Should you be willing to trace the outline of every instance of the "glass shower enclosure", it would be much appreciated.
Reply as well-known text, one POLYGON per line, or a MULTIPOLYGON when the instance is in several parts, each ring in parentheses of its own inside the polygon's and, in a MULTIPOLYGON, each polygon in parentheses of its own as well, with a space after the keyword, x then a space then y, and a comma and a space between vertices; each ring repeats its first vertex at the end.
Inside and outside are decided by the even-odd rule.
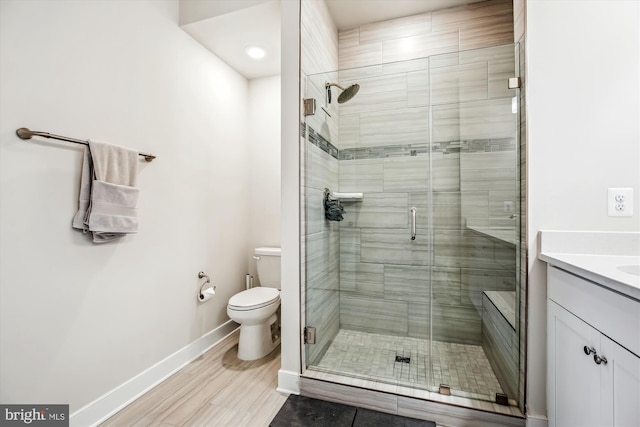
POLYGON ((520 216, 518 88, 509 88, 509 79, 518 76, 518 45, 507 45, 306 76, 306 99, 316 99, 316 113, 306 115, 301 130, 304 145, 302 162, 302 217, 303 309, 311 343, 303 347, 306 369, 411 388, 517 405, 520 400, 521 298, 519 278, 520 216), (361 86, 357 94, 344 103, 337 102, 340 92, 355 83, 361 86), (327 203, 337 205, 343 206, 342 218, 326 214, 327 203))

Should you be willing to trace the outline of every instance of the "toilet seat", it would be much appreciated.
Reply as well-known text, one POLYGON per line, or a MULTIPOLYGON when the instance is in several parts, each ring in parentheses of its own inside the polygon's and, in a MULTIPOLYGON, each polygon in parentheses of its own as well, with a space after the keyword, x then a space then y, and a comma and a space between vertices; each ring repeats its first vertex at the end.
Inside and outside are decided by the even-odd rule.
POLYGON ((256 287, 241 292, 231 297, 228 304, 228 308, 232 310, 243 311, 255 310, 270 305, 279 300, 280 293, 278 289, 265 287, 256 287))

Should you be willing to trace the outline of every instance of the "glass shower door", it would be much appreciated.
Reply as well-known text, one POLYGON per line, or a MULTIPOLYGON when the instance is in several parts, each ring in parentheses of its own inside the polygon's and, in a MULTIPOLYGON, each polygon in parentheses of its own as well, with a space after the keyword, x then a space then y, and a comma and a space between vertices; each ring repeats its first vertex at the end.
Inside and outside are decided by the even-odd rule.
POLYGON ((301 130, 303 149, 303 227, 302 246, 305 325, 315 329, 315 342, 304 345, 304 362, 310 370, 394 385, 485 400, 517 400, 519 383, 520 297, 516 271, 518 251, 519 210, 517 89, 508 89, 508 79, 518 75, 513 45, 508 45, 307 76, 305 99, 315 99, 316 113, 306 115, 301 130), (338 200, 344 209, 343 218, 325 216, 325 195, 338 200), (360 92, 344 103, 337 102, 342 89, 358 83, 360 92))
POLYGON ((432 326, 433 380, 429 387, 433 391, 441 391, 441 385, 446 385, 451 394, 485 400, 508 399, 517 400, 519 369, 519 288, 516 272, 519 222, 518 139, 517 89, 509 89, 508 79, 518 75, 514 44, 432 57, 430 63, 432 159, 431 179, 434 217, 432 326))

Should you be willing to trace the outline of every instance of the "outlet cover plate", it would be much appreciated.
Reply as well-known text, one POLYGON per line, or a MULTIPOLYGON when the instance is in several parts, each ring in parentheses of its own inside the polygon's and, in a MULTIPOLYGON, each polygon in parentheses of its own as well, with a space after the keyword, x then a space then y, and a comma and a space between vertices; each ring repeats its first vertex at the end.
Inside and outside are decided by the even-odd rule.
POLYGON ((608 216, 615 217, 633 217, 633 188, 609 188, 607 201, 608 211, 608 216))

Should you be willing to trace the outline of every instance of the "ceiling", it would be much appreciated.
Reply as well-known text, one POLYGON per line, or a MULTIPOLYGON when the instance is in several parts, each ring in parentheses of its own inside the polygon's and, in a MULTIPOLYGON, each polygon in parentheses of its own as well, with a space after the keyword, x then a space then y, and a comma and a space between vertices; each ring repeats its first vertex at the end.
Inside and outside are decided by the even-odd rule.
MULTIPOLYGON (((280 48, 281 44, 280 35, 280 0, 264 1, 254 6, 241 9, 182 25, 183 29, 226 63, 248 79, 276 75, 280 74, 280 48), (259 46, 266 50, 267 54, 264 58, 257 60, 252 59, 247 56, 245 50, 248 46, 259 46)), ((213 0, 216 4, 225 3, 236 3, 236 0, 213 0)))
MULTIPOLYGON (((248 79, 276 75, 280 74, 280 24, 280 0, 180 0, 180 11, 182 28, 226 63, 248 79), (255 45, 263 47, 267 52, 266 57, 259 60, 253 60, 246 55, 245 48, 255 45)), ((370 23, 478 2, 483 0, 325 0, 331 15, 338 29, 343 29, 370 23)))
POLYGON ((438 10, 479 2, 484 0, 325 0, 335 24, 339 30, 376 22, 438 10))

